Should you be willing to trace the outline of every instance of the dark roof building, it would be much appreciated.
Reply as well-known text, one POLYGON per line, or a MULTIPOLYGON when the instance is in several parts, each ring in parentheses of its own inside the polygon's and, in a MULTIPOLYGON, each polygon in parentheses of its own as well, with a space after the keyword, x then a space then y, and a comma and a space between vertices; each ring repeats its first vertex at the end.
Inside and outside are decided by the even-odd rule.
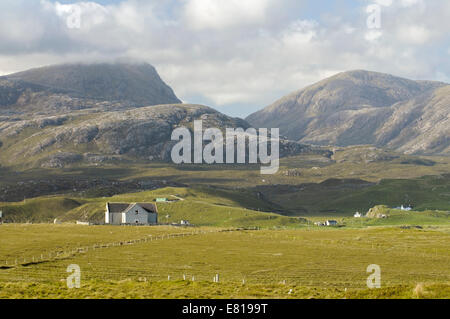
POLYGON ((117 225, 125 225, 129 224, 138 225, 142 225, 157 224, 157 219, 158 213, 156 204, 152 203, 106 203, 105 222, 106 224, 117 225))

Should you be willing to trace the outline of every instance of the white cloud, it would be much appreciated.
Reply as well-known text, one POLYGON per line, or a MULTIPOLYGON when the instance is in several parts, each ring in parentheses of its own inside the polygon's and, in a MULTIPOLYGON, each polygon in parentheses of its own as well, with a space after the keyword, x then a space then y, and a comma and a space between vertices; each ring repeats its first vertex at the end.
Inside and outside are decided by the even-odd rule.
POLYGON ((224 111, 229 108, 238 109, 233 115, 245 115, 272 102, 284 95, 338 72, 353 69, 367 69, 420 79, 444 78, 441 74, 450 74, 450 66, 447 62, 450 44, 448 34, 450 27, 450 1, 436 1, 421 5, 421 1, 383 2, 380 29, 368 29, 366 25, 366 2, 360 3, 359 10, 339 14, 331 12, 305 18, 299 0, 277 0, 219 1, 205 0, 159 1, 129 0, 113 5, 99 5, 93 1, 76 3, 81 9, 81 29, 71 29, 66 26, 67 5, 45 0, 25 6, 22 1, 0 2, 0 69, 4 74, 43 65, 74 61, 109 61, 118 58, 126 58, 144 60, 154 65, 162 77, 183 101, 195 103, 205 103, 224 111))
POLYGON ((294 21, 282 35, 282 40, 286 46, 297 46, 305 44, 310 43, 317 34, 316 27, 317 29, 318 25, 315 21, 307 20, 298 20, 294 21))
POLYGON ((375 0, 375 4, 376 3, 383 6, 391 6, 392 4, 392 0, 375 0))
POLYGON ((423 0, 402 0, 400 1, 402 6, 407 7, 416 5, 421 4, 423 5, 424 4, 423 0))
POLYGON ((401 42, 410 43, 410 44, 419 45, 425 44, 430 39, 432 35, 431 33, 426 27, 417 25, 408 25, 404 26, 401 26, 398 31, 398 37, 401 42))
POLYGON ((371 30, 367 32, 366 32, 364 36, 364 38, 368 41, 375 41, 382 37, 383 33, 382 31, 376 30, 371 30))
POLYGON ((224 1, 210 0, 188 0, 184 9, 185 11, 185 16, 189 25, 195 29, 221 29, 229 27, 253 24, 264 22, 271 0, 228 0, 224 1))
MULTIPOLYGON (((143 32, 145 25, 145 15, 140 12, 139 7, 132 3, 126 2, 121 4, 114 10, 112 14, 114 19, 117 21, 118 25, 126 29, 130 29, 134 32, 143 32)), ((151 9, 150 7, 148 12, 151 14, 151 9)))

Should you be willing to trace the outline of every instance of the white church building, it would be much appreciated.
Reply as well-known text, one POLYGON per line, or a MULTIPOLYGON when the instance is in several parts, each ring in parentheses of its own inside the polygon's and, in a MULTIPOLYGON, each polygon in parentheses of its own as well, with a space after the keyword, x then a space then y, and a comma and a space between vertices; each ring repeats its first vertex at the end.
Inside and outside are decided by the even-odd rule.
POLYGON ((158 213, 156 204, 150 203, 107 203, 106 205, 105 220, 105 224, 116 225, 153 225, 158 223, 158 213))

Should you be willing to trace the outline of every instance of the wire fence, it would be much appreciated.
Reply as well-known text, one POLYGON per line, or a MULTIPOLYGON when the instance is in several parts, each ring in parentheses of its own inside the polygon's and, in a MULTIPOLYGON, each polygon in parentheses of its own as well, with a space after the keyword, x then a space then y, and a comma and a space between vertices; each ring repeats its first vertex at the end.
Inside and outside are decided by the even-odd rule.
POLYGON ((212 233, 237 231, 248 230, 258 230, 258 228, 228 228, 230 229, 210 230, 197 230, 189 232, 179 233, 171 233, 159 235, 154 235, 150 234, 138 239, 133 239, 103 243, 96 243, 89 245, 84 245, 67 249, 59 249, 54 251, 38 253, 39 254, 28 256, 22 256, 6 259, 0 259, 0 269, 6 269, 18 266, 28 266, 34 264, 53 261, 63 259, 67 259, 76 256, 77 254, 81 254, 105 248, 127 246, 156 241, 174 238, 181 238, 198 235, 212 233))
MULTIPOLYGON (((212 230, 197 229, 180 233, 170 233, 146 236, 142 238, 104 243, 95 243, 74 248, 5 261, 0 270, 0 282, 65 282, 68 275, 66 270, 68 265, 73 263, 80 265, 82 282, 97 281, 119 281, 128 280, 138 282, 151 282, 174 281, 246 284, 267 284, 300 285, 305 287, 360 288, 365 286, 367 275, 365 271, 367 263, 357 261, 362 250, 346 247, 345 252, 347 258, 356 261, 341 269, 336 267, 332 251, 322 252, 326 258, 320 259, 320 263, 310 263, 297 269, 285 264, 263 264, 245 269, 235 265, 231 268, 223 267, 213 259, 206 261, 193 257, 190 264, 185 257, 194 255, 195 251, 207 249, 208 245, 198 246, 198 240, 184 240, 197 236, 206 236, 201 243, 212 242, 211 249, 201 254, 216 257, 215 251, 222 241, 234 240, 234 236, 226 237, 215 243, 217 236, 207 236, 215 233, 257 229, 234 229, 212 230), (174 254, 176 255, 159 263, 158 257, 174 254), (162 243, 154 247, 151 242, 162 243), (170 254, 163 249, 170 248, 170 254), (176 254, 182 252, 182 256, 176 254), (129 247, 134 249, 124 249, 129 247)), ((408 266, 409 272, 400 272, 393 268, 383 276, 391 284, 402 284, 414 276, 414 280, 425 282, 450 282, 449 272, 421 268, 408 266)), ((449 256, 443 251, 435 249, 421 252, 421 257, 443 269, 450 261, 449 256)), ((405 259, 403 263, 420 261, 417 250, 401 249, 395 252, 397 258, 405 259)), ((360 247, 371 256, 376 256, 384 247, 364 247, 360 247)), ((276 233, 270 237, 281 244, 296 238, 282 237, 276 233)), ((249 236, 258 241, 259 232, 250 232, 249 236)), ((242 264, 246 262, 245 256, 237 259, 242 264)), ((260 251, 260 255, 266 252, 260 251)), ((341 246, 345 246, 344 241, 341 246)))

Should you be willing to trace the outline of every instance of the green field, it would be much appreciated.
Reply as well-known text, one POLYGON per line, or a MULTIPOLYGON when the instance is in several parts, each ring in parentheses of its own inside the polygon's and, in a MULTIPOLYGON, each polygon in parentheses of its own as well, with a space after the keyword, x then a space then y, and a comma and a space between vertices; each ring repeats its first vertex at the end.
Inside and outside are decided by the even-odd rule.
POLYGON ((164 163, 105 164, 101 167, 77 166, 55 169, 0 167, 1 209, 5 223, 0 226, 0 298, 436 298, 450 298, 450 160, 446 157, 407 156, 361 146, 338 149, 332 159, 312 154, 282 159, 279 173, 269 176, 261 176, 258 166, 220 165, 175 165, 164 163), (158 204, 160 226, 146 227, 116 226, 75 226, 75 221, 102 223, 106 202, 151 202, 160 197, 166 197, 173 202, 158 204), (81 289, 68 289, 66 285, 67 267, 72 264, 80 265, 82 274, 81 289), (367 265, 376 264, 381 267, 381 289, 367 289, 367 265), (388 218, 352 218, 356 210, 365 214, 372 207, 388 218), (329 219, 338 220, 338 227, 320 227, 313 224, 329 219), (168 225, 187 219, 194 227, 181 228, 168 225), (391 208, 410 204, 415 210, 407 212, 391 208), (221 275, 218 284, 212 281, 216 274, 221 275), (53 224, 55 219, 62 224, 53 224))
POLYGON ((450 228, 429 226, 422 229, 405 229, 395 226, 359 228, 328 228, 306 227, 297 229, 221 231, 217 228, 181 228, 162 226, 150 227, 51 225, 34 225, 6 224, 1 226, 1 248, 0 259, 20 259, 27 255, 28 263, 11 266, 3 265, 0 271, 0 297, 5 298, 184 298, 421 298, 450 298, 450 272, 448 266, 450 262, 450 228), (65 270, 69 264, 79 264, 82 274, 81 289, 67 289, 65 279, 68 275, 65 270), (367 289, 366 284, 366 267, 374 263, 381 267, 381 289, 367 289), (31 262, 31 257, 50 252, 60 251, 59 255, 49 260, 31 262), (166 233, 166 238, 145 241, 141 238, 156 237, 166 233), (219 283, 211 282, 215 273, 220 275, 219 283), (106 244, 121 241, 130 243, 116 246, 106 244), (78 247, 92 247, 87 250, 73 251, 78 247), (167 237, 179 233, 190 234, 185 236, 167 237), (94 250, 91 245, 100 244, 101 244, 94 250))

